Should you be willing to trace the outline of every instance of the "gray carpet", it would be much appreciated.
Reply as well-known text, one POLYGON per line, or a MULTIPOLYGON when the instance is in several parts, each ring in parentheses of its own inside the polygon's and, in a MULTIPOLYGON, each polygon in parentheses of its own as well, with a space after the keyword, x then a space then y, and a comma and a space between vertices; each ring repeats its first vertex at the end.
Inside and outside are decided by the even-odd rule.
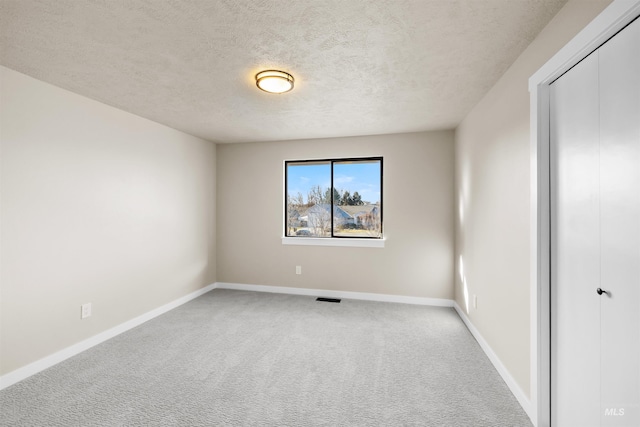
POLYGON ((441 426, 531 426, 529 419, 453 309, 348 300, 337 303, 317 302, 310 297, 223 290, 216 290, 0 392, 0 426, 441 426))

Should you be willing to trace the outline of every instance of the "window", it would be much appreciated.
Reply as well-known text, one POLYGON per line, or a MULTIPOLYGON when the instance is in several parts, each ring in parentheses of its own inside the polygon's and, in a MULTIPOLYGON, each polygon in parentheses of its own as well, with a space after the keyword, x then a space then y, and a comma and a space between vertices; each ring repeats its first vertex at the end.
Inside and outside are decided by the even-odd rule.
POLYGON ((382 239, 382 157, 370 158, 294 161, 285 161, 285 237, 350 238, 361 238, 382 239))

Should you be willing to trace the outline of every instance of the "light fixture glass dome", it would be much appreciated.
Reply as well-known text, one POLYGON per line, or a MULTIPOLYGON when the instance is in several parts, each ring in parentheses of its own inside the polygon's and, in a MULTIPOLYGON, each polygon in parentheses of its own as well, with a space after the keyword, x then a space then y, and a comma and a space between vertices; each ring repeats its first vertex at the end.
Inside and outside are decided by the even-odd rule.
POLYGON ((273 70, 266 70, 256 74, 256 83, 257 87, 264 91, 271 93, 284 93, 293 89, 294 85, 294 79, 292 75, 283 71, 273 70))

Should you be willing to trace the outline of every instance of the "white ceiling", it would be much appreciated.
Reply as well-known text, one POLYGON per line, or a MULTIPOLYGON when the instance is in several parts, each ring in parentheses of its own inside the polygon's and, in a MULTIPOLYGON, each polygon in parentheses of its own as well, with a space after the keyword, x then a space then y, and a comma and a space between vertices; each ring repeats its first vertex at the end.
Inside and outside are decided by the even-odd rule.
POLYGON ((395 133, 454 128, 557 12, 567 0, 169 0, 0 0, 0 61, 2 65, 85 96, 197 136, 217 142, 242 142, 395 133), (290 72, 296 79, 294 91, 280 95, 266 94, 255 87, 254 74, 269 67, 290 72))

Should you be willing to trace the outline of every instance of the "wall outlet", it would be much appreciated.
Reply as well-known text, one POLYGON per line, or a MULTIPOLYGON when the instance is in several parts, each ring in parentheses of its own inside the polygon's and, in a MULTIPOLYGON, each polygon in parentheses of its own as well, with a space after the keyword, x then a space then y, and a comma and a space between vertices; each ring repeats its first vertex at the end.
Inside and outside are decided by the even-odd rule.
POLYGON ((91 316, 92 310, 92 305, 91 303, 88 303, 81 305, 81 319, 84 319, 91 316))
POLYGON ((301 266, 296 266, 296 273, 297 275, 301 275, 302 274, 302 270, 301 266))
POLYGON ((477 308, 477 295, 474 294, 473 297, 473 306, 476 310, 477 308))

